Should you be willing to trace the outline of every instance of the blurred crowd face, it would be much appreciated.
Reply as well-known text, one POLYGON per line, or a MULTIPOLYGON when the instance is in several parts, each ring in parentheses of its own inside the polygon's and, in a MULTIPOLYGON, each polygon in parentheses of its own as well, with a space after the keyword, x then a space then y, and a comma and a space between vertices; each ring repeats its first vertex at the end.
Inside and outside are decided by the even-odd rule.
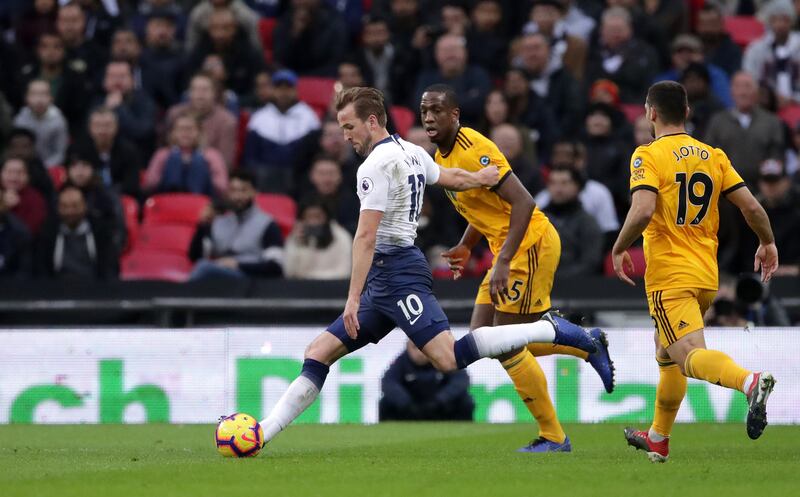
POLYGON ((547 67, 550 55, 550 47, 546 38, 540 34, 533 34, 523 37, 520 47, 520 53, 525 69, 536 75, 541 74, 547 67))
POLYGON ((582 144, 570 142, 557 142, 553 147, 551 154, 551 163, 554 168, 563 167, 570 168, 579 171, 585 170, 586 149, 582 144))
POLYGON ((463 37, 452 35, 443 35, 436 43, 435 52, 435 56, 439 69, 446 78, 461 75, 466 67, 467 58, 466 43, 463 37))
POLYGON ((256 191, 253 185, 250 183, 237 178, 232 178, 229 184, 227 196, 229 204, 234 211, 238 213, 243 212, 251 207, 256 195, 256 191))
POLYGON ((273 93, 275 105, 282 111, 285 111, 297 102, 297 92, 295 86, 285 82, 281 82, 273 86, 273 93))
POLYGON ((769 27, 778 41, 785 41, 789 34, 792 28, 792 21, 790 17, 782 14, 771 15, 768 21, 769 27))
POLYGON ((723 18, 720 12, 716 10, 711 9, 709 10, 700 10, 697 15, 696 28, 697 35, 704 41, 714 41, 726 32, 724 26, 723 18))
POLYGON ((220 48, 226 48, 232 45, 237 32, 237 24, 234 15, 229 9, 215 10, 211 15, 209 20, 208 31, 210 37, 215 47, 220 48))
POLYGON ((469 23, 469 19, 465 10, 459 6, 447 5, 441 9, 442 25, 448 33, 462 36, 466 33, 469 23))
POLYGON ((134 83, 129 64, 124 62, 112 62, 107 65, 103 86, 106 92, 111 93, 118 92, 125 95, 133 91, 134 83))
POLYGON ((530 19, 535 22, 540 32, 548 35, 549 36, 553 34, 556 23, 560 20, 561 16, 559 9, 551 5, 535 5, 531 11, 530 19))
POLYGON ((525 77, 523 73, 517 70, 511 70, 506 73, 505 85, 504 87, 506 95, 510 98, 514 98, 526 96, 530 90, 528 86, 529 82, 525 77))
POLYGON ((29 136, 21 134, 16 135, 11 137, 8 142, 6 152, 7 157, 12 158, 18 158, 27 161, 37 159, 37 154, 35 148, 35 141, 29 136))
POLYGON ((62 65, 65 57, 65 50, 63 41, 57 35, 45 34, 40 37, 37 47, 37 53, 40 63, 45 67, 57 67, 62 65))
POLYGON ((175 41, 175 37, 176 31, 174 23, 166 19, 155 17, 147 21, 145 35, 146 45, 151 48, 163 49, 172 47, 175 41))
POLYGON ((8 158, 3 164, 2 171, 0 171, 0 182, 3 188, 10 191, 19 192, 29 185, 29 177, 26 165, 21 159, 15 158, 8 158))
POLYGON ((89 122, 89 132, 91 137, 97 146, 104 148, 110 147, 116 137, 118 130, 118 124, 116 116, 111 112, 96 112, 91 114, 89 122))
POLYGON ((342 62, 338 68, 338 81, 342 84, 342 89, 346 89, 360 86, 364 86, 364 80, 360 68, 355 64, 347 62, 342 62))
POLYGON ((220 85, 220 87, 224 87, 227 77, 227 72, 222 58, 216 54, 210 54, 204 59, 201 70, 213 78, 214 81, 220 85))
POLYGON ((78 159, 69 166, 67 170, 67 175, 70 182, 78 187, 82 189, 90 185, 94 175, 94 170, 91 164, 84 160, 78 159))
POLYGON ((632 35, 631 28, 627 20, 621 16, 615 15, 607 16, 602 19, 600 34, 601 42, 608 49, 614 50, 619 48, 630 40, 632 35))
POLYGON ((689 72, 683 77, 681 82, 686 89, 688 101, 692 101, 704 98, 708 95, 710 91, 709 82, 699 75, 695 73, 689 72))
POLYGON ((59 33, 67 45, 74 46, 81 44, 83 41, 86 24, 85 15, 79 6, 72 4, 68 4, 59 9, 57 17, 56 26, 59 33))
POLYGON ((517 158, 522 154, 523 147, 521 134, 517 128, 509 124, 501 124, 492 128, 491 139, 497 146, 501 152, 510 160, 517 158))
POLYGON ((487 97, 484 107, 485 116, 490 126, 494 126, 505 123, 508 121, 509 112, 508 103, 502 91, 498 90, 493 90, 487 97))
POLYGON ((612 125, 611 119, 605 113, 599 112, 594 112, 587 116, 585 123, 586 131, 589 136, 596 137, 608 136, 611 133, 612 125))
POLYGON ((34 80, 29 84, 26 96, 26 105, 37 115, 43 115, 52 103, 52 97, 50 91, 50 87, 47 82, 40 80, 34 80))
POLYGON ((418 9, 418 0, 391 0, 391 13, 397 18, 404 19, 416 16, 418 9))
POLYGON ((704 63, 704 56, 702 52, 688 47, 682 47, 673 51, 671 55, 672 66, 679 71, 683 71, 691 62, 700 63, 704 63))
POLYGON ((58 199, 58 213, 62 223, 71 229, 75 229, 86 217, 87 208, 85 200, 82 193, 77 188, 68 188, 60 192, 58 199))
POLYGON ((177 118, 173 126, 172 136, 173 142, 175 145, 184 150, 192 150, 198 147, 200 136, 200 130, 199 125, 194 117, 184 116, 183 117, 177 118))
POLYGON ((365 24, 362 36, 363 44, 365 48, 379 54, 390 41, 390 32, 386 23, 382 21, 365 24))
POLYGON ((257 101, 261 105, 265 105, 272 97, 272 82, 270 74, 262 71, 256 76, 255 81, 254 90, 257 101))
POLYGON ((548 177, 547 189, 551 198, 551 202, 557 205, 571 202, 578 198, 579 190, 579 185, 573 180, 570 172, 562 170, 552 170, 548 177))
POLYGON ((216 101, 216 93, 214 83, 209 77, 203 76, 195 76, 190 83, 189 92, 189 102, 192 109, 196 112, 202 114, 207 114, 214 108, 216 101))
POLYGON ((41 15, 46 15, 54 12, 57 6, 57 0, 34 0, 34 8, 37 13, 41 15))
POLYGON ((731 91, 735 106, 741 112, 749 112, 757 105, 759 96, 758 87, 752 76, 747 73, 742 71, 734 75, 731 84, 731 91))
POLYGON ((125 30, 121 30, 114 33, 112 40, 111 51, 111 57, 115 60, 124 60, 133 63, 138 62, 141 52, 141 47, 137 38, 133 31, 125 30))
POLYGON ((320 195, 326 196, 333 195, 337 193, 342 182, 342 175, 340 166, 335 161, 325 159, 315 161, 310 172, 310 181, 320 195))
POLYGON ((498 2, 493 1, 479 1, 472 11, 472 22, 476 30, 480 32, 490 32, 497 28, 502 20, 502 11, 498 2))
POLYGON ((323 124, 322 133, 320 140, 320 147, 325 154, 335 157, 341 157, 347 153, 346 143, 344 139, 342 131, 336 122, 328 121, 323 124))
POLYGON ((654 139, 652 125, 645 115, 642 115, 637 118, 634 124, 634 136, 637 146, 644 145, 649 143, 654 139))
POLYGON ((311 228, 311 232, 315 228, 323 227, 329 223, 329 221, 326 211, 320 206, 316 205, 312 205, 305 208, 302 213, 301 221, 306 229, 311 228))

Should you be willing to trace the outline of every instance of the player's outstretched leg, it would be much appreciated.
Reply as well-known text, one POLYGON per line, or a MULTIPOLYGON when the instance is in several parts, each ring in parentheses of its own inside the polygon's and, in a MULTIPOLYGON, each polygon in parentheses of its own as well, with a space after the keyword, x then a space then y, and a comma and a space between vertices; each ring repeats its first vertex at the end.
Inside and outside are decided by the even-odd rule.
POLYGON ((753 373, 753 378, 747 392, 748 410, 746 425, 748 436, 754 440, 760 437, 767 424, 766 409, 766 403, 768 398, 774 387, 775 381, 771 374, 766 372, 753 373))
POLYGON ((639 450, 646 451, 647 455, 651 462, 658 462, 663 463, 667 461, 669 456, 669 438, 664 438, 659 442, 653 442, 646 431, 639 431, 629 427, 624 429, 624 435, 629 445, 639 450))
POLYGON ((596 352, 590 354, 577 348, 559 345, 536 343, 530 344, 526 347, 534 357, 540 357, 550 355, 566 355, 580 358, 589 363, 597 373, 601 380, 605 389, 608 393, 612 393, 615 385, 615 370, 613 362, 610 357, 608 341, 606 334, 598 328, 589 330, 589 334, 596 340, 597 348, 596 352))
POLYGON ((305 358, 300 375, 292 382, 266 418, 260 422, 264 432, 264 445, 270 441, 311 405, 317 397, 324 384, 331 364, 348 353, 347 349, 339 339, 327 331, 317 337, 306 349, 305 358))
POLYGON ((477 328, 455 342, 453 350, 445 352, 439 345, 435 345, 436 351, 423 350, 438 368, 450 369, 446 358, 454 356, 456 368, 462 369, 479 359, 495 357, 523 347, 530 343, 537 342, 571 346, 592 353, 598 349, 595 340, 581 327, 551 313, 545 313, 539 322, 526 323, 477 328))

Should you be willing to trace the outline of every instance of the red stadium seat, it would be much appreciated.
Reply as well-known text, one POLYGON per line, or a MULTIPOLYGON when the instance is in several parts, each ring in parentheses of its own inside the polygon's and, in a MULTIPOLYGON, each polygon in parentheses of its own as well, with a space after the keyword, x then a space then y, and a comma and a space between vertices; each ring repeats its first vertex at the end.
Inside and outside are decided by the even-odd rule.
POLYGON ((390 109, 391 116, 397 130, 401 137, 405 138, 409 130, 413 127, 416 115, 409 109, 402 106, 392 106, 390 109))
POLYGON ((126 252, 135 245, 138 236, 139 228, 139 205, 135 198, 127 195, 122 195, 121 200, 124 220, 127 232, 127 241, 126 246, 123 252, 126 252))
MULTIPOLYGON (((634 266, 634 270, 632 274, 629 274, 630 277, 644 277, 646 266, 644 255, 642 247, 630 247, 628 251, 634 266)), ((616 273, 614 272, 611 252, 609 252, 606 257, 604 263, 604 272, 605 276, 616 277, 616 273)))
POLYGON ((58 191, 66 180, 67 175, 66 170, 64 166, 52 166, 47 169, 49 175, 55 189, 58 191))
POLYGON ((194 227, 198 222, 203 211, 210 202, 209 198, 203 195, 187 193, 169 193, 153 195, 145 202, 144 211, 144 224, 179 224, 188 225, 194 227))
POLYGON ((790 128, 795 129, 798 124, 800 124, 800 105, 796 104, 792 104, 778 111, 779 116, 790 128))
POLYGON ((121 280, 160 280, 174 282, 186 282, 191 271, 192 263, 187 257, 169 253, 142 251, 133 251, 122 258, 121 263, 121 280))
POLYGON ((763 24, 756 18, 752 16, 726 16, 724 20, 726 30, 730 35, 734 42, 743 48, 747 46, 752 41, 760 37, 764 34, 765 28, 763 24))
POLYGON ((336 81, 330 78, 310 77, 301 77, 298 79, 297 90, 298 98, 312 107, 318 114, 323 116, 327 111, 334 94, 334 85, 336 81))
POLYGON ((644 105, 638 104, 620 104, 620 109, 625 115, 627 119, 630 123, 634 123, 639 117, 645 114, 644 105))
POLYGON ((281 229, 282 234, 285 239, 291 231, 296 220, 297 212, 297 205, 291 197, 281 194, 266 194, 262 193, 257 195, 256 202, 260 209, 272 216, 281 229))
POLYGON ((262 43, 264 57, 267 63, 272 63, 273 59, 273 33, 278 19, 265 17, 260 19, 258 25, 260 38, 262 43))
POLYGON ((149 225, 144 225, 139 233, 138 240, 133 247, 134 251, 140 251, 173 253, 179 255, 186 256, 193 236, 196 228, 183 224, 151 224, 149 225))

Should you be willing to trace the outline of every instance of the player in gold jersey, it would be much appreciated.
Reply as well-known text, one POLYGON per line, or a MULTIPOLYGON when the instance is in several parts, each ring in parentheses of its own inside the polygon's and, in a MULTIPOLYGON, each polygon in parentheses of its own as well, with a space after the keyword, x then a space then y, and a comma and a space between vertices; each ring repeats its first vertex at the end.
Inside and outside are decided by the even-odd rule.
POLYGON ((754 271, 762 270, 762 281, 767 282, 778 267, 778 254, 768 218, 764 210, 747 188, 723 151, 709 146, 689 136, 684 129, 689 110, 685 88, 678 83, 667 81, 655 84, 649 89, 645 105, 646 115, 652 126, 654 141, 635 150, 631 158, 630 177, 632 205, 612 251, 614 269, 621 280, 634 285, 624 271, 632 269, 631 259, 625 250, 643 233, 646 265, 645 285, 650 313, 656 328, 655 341, 660 377, 656 393, 654 421, 648 432, 627 428, 624 435, 630 445, 647 452, 651 462, 667 461, 670 431, 687 388, 686 376, 744 392, 748 400, 747 432, 751 439, 759 438, 766 425, 766 402, 776 380, 768 372, 749 372, 737 364, 725 353, 705 348, 703 316, 718 290, 717 233, 719 222, 718 198, 724 196, 740 209, 750 227, 758 236, 760 244, 755 254, 754 271))
MULTIPOLYGON (((550 293, 560 257, 560 240, 558 234, 545 215, 537 208, 531 196, 511 170, 509 163, 493 142, 474 130, 460 126, 458 105, 453 89, 445 85, 432 85, 423 94, 420 108, 422 123, 430 140, 438 146, 434 161, 444 168, 459 168, 474 172, 492 164, 499 169, 501 181, 492 189, 477 189, 470 193, 446 191, 457 211, 470 223, 460 242, 444 254, 457 278, 470 256, 472 248, 485 236, 494 257, 493 266, 480 286, 470 325, 471 329, 489 325, 535 322, 550 308, 550 293)), ((598 341, 598 351, 590 355, 573 348, 549 345, 514 351, 498 358, 511 378, 519 395, 540 426, 539 437, 520 451, 532 452, 571 451, 571 445, 558 420, 548 392, 546 378, 534 356, 561 353, 577 356, 589 361, 599 374, 609 392, 613 390, 613 365, 609 359, 606 337, 598 328, 590 332, 598 341)))

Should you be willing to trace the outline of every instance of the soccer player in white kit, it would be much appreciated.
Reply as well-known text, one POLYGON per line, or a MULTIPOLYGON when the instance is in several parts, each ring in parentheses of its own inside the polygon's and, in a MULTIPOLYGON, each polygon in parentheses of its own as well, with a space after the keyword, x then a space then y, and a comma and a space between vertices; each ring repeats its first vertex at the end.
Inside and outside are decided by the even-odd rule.
POLYGON ((474 173, 455 168, 440 168, 424 149, 387 132, 383 94, 375 88, 355 87, 337 94, 337 118, 346 138, 358 154, 367 157, 357 171, 357 192, 362 205, 353 245, 353 260, 348 298, 343 314, 307 347, 301 373, 291 384, 265 420, 261 421, 265 444, 287 426, 315 400, 333 363, 345 355, 371 343, 376 343, 396 327, 400 327, 438 370, 446 372, 464 368, 480 358, 496 356, 534 342, 568 345, 593 353, 597 348, 594 339, 582 328, 554 315, 546 314, 539 322, 478 328, 456 341, 451 333, 449 322, 432 292, 432 276, 426 259, 414 243, 426 184, 436 184, 453 191, 494 186, 499 179, 496 167, 491 166, 474 173))

